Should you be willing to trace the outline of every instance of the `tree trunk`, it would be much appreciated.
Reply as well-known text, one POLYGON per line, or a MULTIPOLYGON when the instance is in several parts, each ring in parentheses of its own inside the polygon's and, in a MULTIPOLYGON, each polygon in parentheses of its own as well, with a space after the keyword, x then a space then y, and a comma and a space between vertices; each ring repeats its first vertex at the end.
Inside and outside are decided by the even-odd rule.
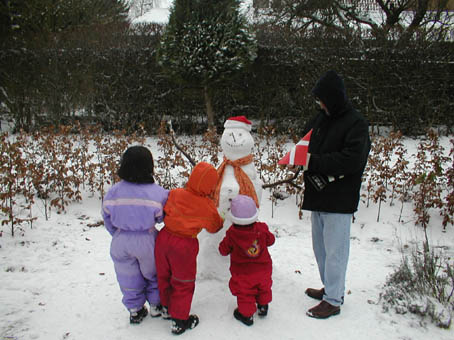
POLYGON ((210 130, 215 127, 214 126, 214 112, 212 102, 212 94, 208 86, 209 85, 204 85, 204 96, 206 109, 208 125, 208 130, 210 130))
POLYGON ((415 30, 420 26, 428 10, 429 5, 428 0, 418 0, 416 5, 415 12, 413 19, 410 25, 409 24, 409 29, 410 31, 415 30))

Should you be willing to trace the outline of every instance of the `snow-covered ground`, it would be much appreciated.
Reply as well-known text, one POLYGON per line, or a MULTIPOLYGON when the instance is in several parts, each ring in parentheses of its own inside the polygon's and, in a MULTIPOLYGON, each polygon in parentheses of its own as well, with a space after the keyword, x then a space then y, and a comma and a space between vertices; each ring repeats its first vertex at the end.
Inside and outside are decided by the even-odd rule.
MULTIPOLYGON (((264 191, 259 219, 267 223, 276 237, 276 243, 269 248, 273 261, 273 298, 268 316, 262 319, 255 317, 254 326, 248 327, 235 320, 232 314, 237 302, 228 289, 228 259, 218 255, 216 244, 223 234, 212 235, 202 232, 199 236, 201 247, 199 258, 200 265, 192 309, 200 318, 200 326, 181 335, 182 339, 212 340, 233 339, 366 339, 371 340, 394 339, 408 340, 453 339, 453 330, 443 330, 415 315, 398 315, 391 312, 383 313, 379 297, 387 277, 400 263, 403 249, 410 252, 416 242, 422 245, 423 237, 421 228, 413 225, 414 219, 411 207, 405 205, 403 223, 397 223, 400 205, 382 207, 380 222, 376 222, 378 206, 361 204, 351 231, 351 252, 346 284, 347 288, 346 299, 340 315, 324 320, 311 319, 305 315, 306 310, 317 303, 304 294, 306 287, 321 287, 319 276, 311 245, 310 214, 305 211, 300 221, 294 195, 280 202, 272 209, 268 191, 264 191), (206 263, 215 264, 224 275, 214 276, 206 271, 206 263)), ((129 314, 123 306, 109 251, 111 237, 103 226, 96 226, 100 220, 101 199, 86 194, 82 202, 70 205, 66 214, 53 213, 47 222, 39 211, 39 205, 35 209, 35 215, 39 217, 32 229, 26 227, 13 238, 7 226, 1 227, 0 248, 0 340, 59 340, 63 339, 98 340, 172 339, 169 320, 147 318, 139 325, 129 325, 129 314)), ((434 214, 428 231, 431 245, 444 247, 454 258, 454 227, 450 226, 443 233, 439 217, 434 214)), ((414 149, 415 141, 409 141, 409 149, 414 149)), ((151 147, 156 158, 158 149, 151 147)))

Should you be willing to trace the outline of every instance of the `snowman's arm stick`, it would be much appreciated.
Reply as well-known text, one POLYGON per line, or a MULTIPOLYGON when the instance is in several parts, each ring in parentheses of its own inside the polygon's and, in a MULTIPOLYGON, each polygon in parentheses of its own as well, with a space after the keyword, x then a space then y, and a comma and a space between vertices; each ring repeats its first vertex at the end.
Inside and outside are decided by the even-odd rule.
POLYGON ((262 185, 262 189, 263 187, 264 189, 273 187, 284 184, 288 184, 293 186, 299 189, 302 189, 302 187, 293 182, 298 176, 301 170, 301 168, 298 168, 296 172, 293 175, 293 176, 283 180, 275 182, 275 183, 266 184, 262 185))
POLYGON ((196 163, 190 155, 181 147, 176 140, 175 135, 175 133, 173 129, 171 121, 168 122, 169 126, 170 134, 173 142, 178 151, 180 151, 187 159, 191 164, 193 166, 197 165, 196 164, 196 163))

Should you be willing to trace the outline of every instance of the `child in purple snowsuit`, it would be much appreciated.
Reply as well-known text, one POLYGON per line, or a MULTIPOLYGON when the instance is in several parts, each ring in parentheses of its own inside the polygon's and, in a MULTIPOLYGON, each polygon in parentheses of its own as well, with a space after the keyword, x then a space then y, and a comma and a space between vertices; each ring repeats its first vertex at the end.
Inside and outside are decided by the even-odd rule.
POLYGON ((107 231, 112 235, 112 239, 110 251, 119 285, 123 296, 122 302, 130 312, 130 323, 140 323, 148 313, 145 304, 147 300, 150 305, 150 316, 155 317, 160 316, 162 309, 160 302, 154 253, 155 241, 158 232, 155 228, 155 224, 163 221, 164 214, 163 209, 168 197, 168 191, 154 182, 153 171, 154 167, 152 153, 144 146, 132 146, 126 150, 122 158, 118 174, 121 180, 110 188, 103 200, 102 214, 107 231))

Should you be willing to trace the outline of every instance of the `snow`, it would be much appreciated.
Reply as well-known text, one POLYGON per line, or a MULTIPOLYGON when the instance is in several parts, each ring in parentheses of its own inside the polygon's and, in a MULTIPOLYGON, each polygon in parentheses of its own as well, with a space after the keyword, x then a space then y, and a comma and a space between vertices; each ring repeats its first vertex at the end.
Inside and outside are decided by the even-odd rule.
MULTIPOLYGON (((400 205, 382 207, 380 222, 376 222, 378 206, 374 205, 367 207, 361 203, 351 230, 351 251, 346 283, 347 291, 341 314, 326 320, 311 319, 305 315, 306 310, 317 303, 303 293, 307 287, 321 287, 319 276, 311 245, 310 214, 305 211, 300 221, 295 195, 280 201, 272 208, 268 190, 263 191, 259 220, 266 222, 276 237, 276 242, 269 250, 273 260, 273 298, 267 318, 254 317, 254 326, 246 327, 232 317, 237 302, 228 289, 228 258, 221 257, 215 249, 205 249, 214 242, 205 242, 210 238, 221 238, 222 234, 211 235, 203 231, 199 236, 201 247, 199 262, 208 261, 224 270, 225 275, 214 277, 200 267, 191 312, 199 315, 201 324, 181 335, 181 339, 213 340, 258 338, 263 339, 357 339, 380 340, 384 339, 423 340, 429 337, 440 340, 453 338, 452 330, 443 330, 413 314, 398 315, 392 312, 383 312, 378 300, 387 277, 400 262, 403 250, 409 252, 416 241, 420 246, 424 238, 421 228, 413 225, 414 219, 411 207, 406 205, 404 209, 403 223, 397 223, 400 205)), ((0 227, 3 231, 0 241, 0 340, 26 340, 33 339, 48 340, 77 339, 81 340, 162 339, 172 338, 169 321, 147 317, 140 325, 130 325, 128 313, 121 302, 121 294, 116 279, 109 251, 111 237, 103 226, 96 226, 100 219, 101 199, 85 194, 83 202, 71 204, 65 214, 53 213, 48 221, 40 213, 31 230, 27 225, 13 239, 7 226, 0 227)), ((442 233, 440 218, 434 213, 428 232, 431 245, 445 247, 452 257, 454 246, 454 229, 451 225, 442 233)), ((157 158, 156 139, 147 143, 157 158)), ((414 150, 415 141, 405 140, 410 150, 414 150)), ((448 139, 442 139, 448 149, 448 139)))
MULTIPOLYGON (((161 0, 156 6, 148 11, 143 15, 132 19, 132 23, 135 24, 151 23, 166 24, 169 19, 170 9, 173 4, 173 0, 161 0)), ((241 10, 246 14, 252 15, 252 0, 243 0, 240 6, 241 10)))
POLYGON ((169 19, 170 9, 168 8, 154 8, 149 11, 143 15, 139 17, 132 20, 133 25, 134 24, 149 23, 166 24, 167 23, 169 19))

